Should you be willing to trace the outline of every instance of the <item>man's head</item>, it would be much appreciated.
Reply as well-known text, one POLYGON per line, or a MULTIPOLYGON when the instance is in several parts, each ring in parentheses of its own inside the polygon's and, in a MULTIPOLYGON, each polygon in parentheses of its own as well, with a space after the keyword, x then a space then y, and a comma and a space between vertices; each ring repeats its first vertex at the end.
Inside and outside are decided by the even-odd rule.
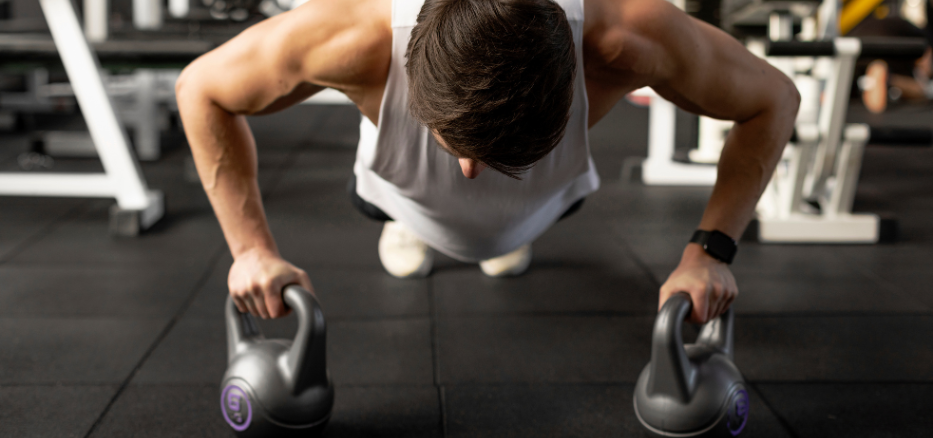
POLYGON ((411 35, 406 66, 409 79, 410 105, 413 116, 440 137, 442 145, 456 157, 481 163, 511 177, 516 177, 550 152, 562 138, 569 115, 576 67, 575 51, 570 27, 562 8, 551 0, 426 0, 411 35))

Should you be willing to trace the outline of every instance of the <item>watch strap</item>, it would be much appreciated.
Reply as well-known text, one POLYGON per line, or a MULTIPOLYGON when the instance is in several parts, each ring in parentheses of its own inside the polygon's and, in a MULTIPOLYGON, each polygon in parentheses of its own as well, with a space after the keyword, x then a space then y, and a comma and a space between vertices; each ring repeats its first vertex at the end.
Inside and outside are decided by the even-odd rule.
POLYGON ((737 251, 737 243, 729 236, 717 230, 709 231, 697 229, 694 233, 689 242, 700 244, 707 253, 718 260, 728 264, 731 264, 737 251))

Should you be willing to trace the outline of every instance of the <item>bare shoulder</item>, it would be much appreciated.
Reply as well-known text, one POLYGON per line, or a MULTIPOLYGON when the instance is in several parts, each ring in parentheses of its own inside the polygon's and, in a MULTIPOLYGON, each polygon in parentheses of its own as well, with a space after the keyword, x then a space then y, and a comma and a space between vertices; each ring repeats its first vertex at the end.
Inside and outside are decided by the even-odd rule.
POLYGON ((585 0, 584 51, 588 63, 596 69, 611 71, 615 75, 626 73, 643 81, 647 81, 664 70, 666 59, 665 53, 670 49, 672 40, 686 41, 693 29, 694 23, 688 17, 667 1, 663 0, 585 0))
POLYGON ((272 28, 270 35, 270 45, 277 47, 276 51, 282 63, 281 68, 300 70, 308 82, 339 89, 354 88, 379 77, 380 67, 387 64, 391 55, 391 0, 311 0, 292 12, 292 16, 272 28))
POLYGON ((256 24, 193 63, 187 70, 195 71, 202 89, 219 104, 230 111, 249 114, 262 111, 280 98, 299 92, 306 94, 323 87, 332 87, 351 94, 360 94, 371 84, 384 82, 391 55, 391 0, 311 0, 294 10, 275 16, 256 24))

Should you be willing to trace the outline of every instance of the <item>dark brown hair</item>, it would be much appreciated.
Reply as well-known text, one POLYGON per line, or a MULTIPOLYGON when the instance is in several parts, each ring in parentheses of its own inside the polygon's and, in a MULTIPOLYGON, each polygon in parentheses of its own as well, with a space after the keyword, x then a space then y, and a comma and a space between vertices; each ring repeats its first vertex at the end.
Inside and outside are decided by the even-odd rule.
POLYGON ((407 49, 410 109, 415 119, 436 132, 457 156, 476 160, 514 179, 551 151, 561 140, 569 117, 576 67, 576 59, 572 33, 563 9, 552 0, 426 0, 420 12, 407 49))

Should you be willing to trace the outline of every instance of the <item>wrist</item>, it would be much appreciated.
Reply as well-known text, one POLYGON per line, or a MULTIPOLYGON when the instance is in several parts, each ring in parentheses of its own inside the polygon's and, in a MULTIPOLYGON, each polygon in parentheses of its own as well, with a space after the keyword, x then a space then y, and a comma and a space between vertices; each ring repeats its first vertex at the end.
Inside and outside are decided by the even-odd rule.
POLYGON ((231 247, 231 252, 235 261, 242 258, 257 258, 274 257, 279 258, 280 256, 276 246, 273 242, 272 244, 259 244, 247 246, 243 245, 235 250, 231 247))
POLYGON ((724 263, 706 252, 702 245, 692 242, 687 244, 682 254, 680 265, 707 264, 712 262, 719 263, 724 263))

